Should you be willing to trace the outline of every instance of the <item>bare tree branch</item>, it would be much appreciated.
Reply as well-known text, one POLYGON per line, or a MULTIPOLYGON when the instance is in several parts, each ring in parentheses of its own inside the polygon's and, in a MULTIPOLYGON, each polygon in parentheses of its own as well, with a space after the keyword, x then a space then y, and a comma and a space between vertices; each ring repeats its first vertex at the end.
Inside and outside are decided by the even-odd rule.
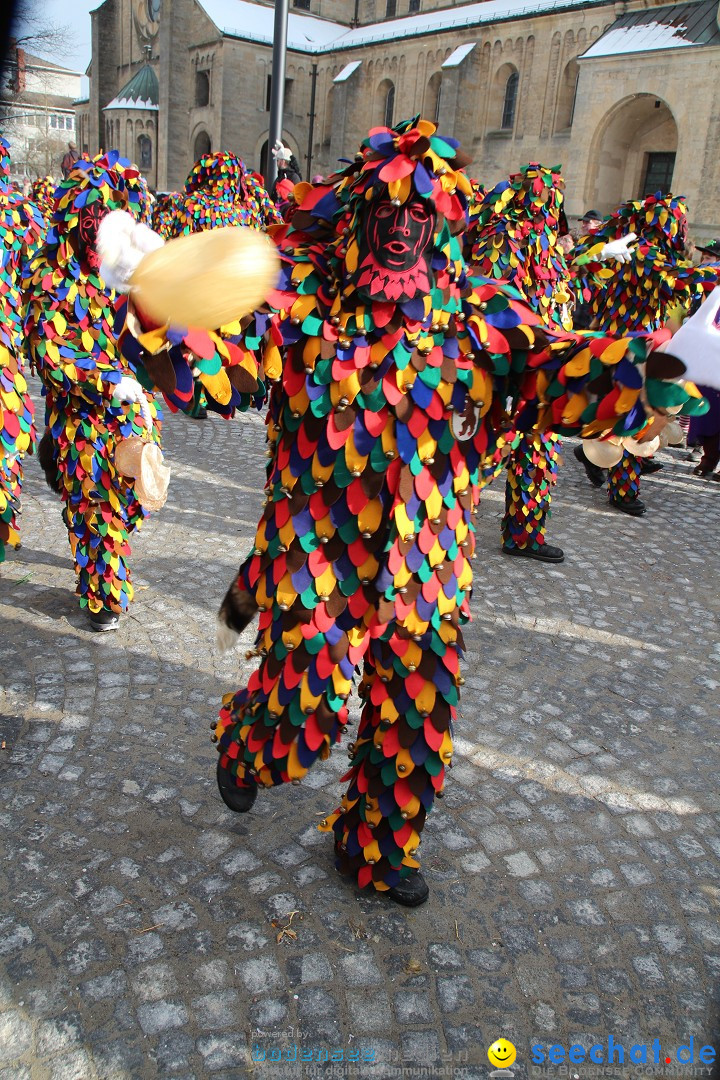
MULTIPOLYGON (((27 51, 42 50, 51 50, 53 55, 61 55, 69 50, 72 43, 70 28, 67 24, 58 23, 48 18, 44 13, 44 5, 41 0, 16 0, 13 24, 13 43, 18 47, 27 51)), ((6 63, 11 63, 11 57, 6 57, 6 63)))

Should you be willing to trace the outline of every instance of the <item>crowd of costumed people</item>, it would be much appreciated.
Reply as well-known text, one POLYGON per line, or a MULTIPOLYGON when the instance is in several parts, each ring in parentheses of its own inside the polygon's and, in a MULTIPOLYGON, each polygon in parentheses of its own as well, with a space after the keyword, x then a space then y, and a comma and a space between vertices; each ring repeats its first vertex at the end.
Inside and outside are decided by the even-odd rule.
POLYGON ((77 577, 77 596, 92 631, 114 630, 131 602, 130 536, 166 499, 170 473, 162 458, 162 403, 190 418, 266 410, 268 464, 262 519, 220 606, 219 643, 226 648, 256 618, 255 666, 246 684, 225 695, 213 726, 219 793, 230 810, 244 814, 275 785, 296 783, 347 734, 349 762, 344 795, 319 826, 332 835, 339 872, 401 904, 415 907, 429 896, 418 854, 426 816, 445 790, 462 681, 463 627, 469 618, 482 488, 505 476, 502 552, 556 564, 565 554, 545 537, 563 435, 579 438, 575 452, 594 484, 607 482, 609 506, 640 517, 639 476, 661 446, 684 437, 677 421, 689 419, 704 452, 697 475, 711 475, 719 457, 718 243, 701 246, 701 266, 689 256, 686 201, 665 192, 627 202, 574 237, 563 209, 565 187, 560 167, 531 162, 491 188, 471 177, 459 143, 418 118, 374 130, 339 171, 306 184, 281 142, 273 149, 280 169, 272 196, 233 152, 207 153, 192 167, 182 191, 152 196, 138 168, 114 151, 77 161, 58 186, 45 177, 27 197, 11 189, 8 146, 3 140, 0 191, 3 251, 0 335, 0 548, 17 545, 23 456, 36 449, 49 486, 59 497, 77 577), (46 410, 35 422, 27 371, 39 376, 46 410), (357 718, 348 703, 354 686, 361 703, 357 718))

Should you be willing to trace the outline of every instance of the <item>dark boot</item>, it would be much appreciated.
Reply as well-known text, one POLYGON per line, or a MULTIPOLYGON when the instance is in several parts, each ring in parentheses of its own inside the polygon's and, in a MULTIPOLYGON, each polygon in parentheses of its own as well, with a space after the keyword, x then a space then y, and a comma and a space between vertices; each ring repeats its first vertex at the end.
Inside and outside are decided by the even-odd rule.
POLYGON ((102 608, 98 611, 94 612, 88 609, 88 617, 91 630, 98 633, 112 631, 117 629, 119 624, 119 616, 111 610, 106 608, 102 608))
POLYGON ((646 505, 638 498, 624 500, 610 500, 610 506, 622 511, 632 516, 642 516, 646 511, 646 505))
POLYGON ((398 884, 386 891, 385 895, 397 903, 409 907, 416 907, 425 903, 429 895, 429 889, 424 878, 419 870, 415 870, 398 884))
POLYGON ((603 469, 589 461, 584 452, 583 446, 579 445, 574 448, 573 452, 575 457, 583 466, 589 481, 596 488, 603 486, 605 479, 605 474, 603 469))
POLYGON ((220 759, 218 759, 216 776, 219 792, 223 801, 228 808, 237 813, 247 813, 252 807, 257 797, 257 784, 253 783, 247 786, 241 787, 237 785, 235 778, 229 770, 221 766, 220 759))
POLYGON ((513 556, 530 558, 551 563, 559 563, 564 561, 564 553, 562 549, 556 546, 546 544, 528 545, 524 547, 510 546, 503 544, 502 549, 503 553, 513 556))

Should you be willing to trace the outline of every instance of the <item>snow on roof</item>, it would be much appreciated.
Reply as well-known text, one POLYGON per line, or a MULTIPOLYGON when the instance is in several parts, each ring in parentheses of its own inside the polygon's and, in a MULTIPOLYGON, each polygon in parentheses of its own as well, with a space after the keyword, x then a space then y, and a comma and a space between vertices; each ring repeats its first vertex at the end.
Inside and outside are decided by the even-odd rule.
POLYGON ((158 105, 148 100, 125 98, 118 95, 106 106, 104 111, 115 109, 140 110, 158 111, 158 105))
POLYGON ((631 12, 622 16, 582 55, 580 59, 606 57, 704 45, 720 45, 720 32, 715 18, 716 10, 716 0, 704 0, 700 3, 685 3, 631 12))
POLYGON ((476 47, 476 42, 469 42, 457 47, 443 63, 440 67, 447 68, 458 67, 467 56, 476 47))
POLYGON ((338 83, 346 81, 362 64, 361 59, 347 64, 333 80, 334 83, 338 83))
MULTIPOLYGON (((299 52, 318 53, 435 33, 562 10, 606 4, 607 0, 484 0, 448 9, 439 9, 402 18, 388 20, 351 29, 340 24, 308 15, 289 14, 287 40, 288 48, 299 52)), ((271 44, 273 36, 274 9, 246 0, 197 0, 221 32, 228 36, 271 44)))
MULTIPOLYGON (((244 0, 199 0, 201 6, 220 31, 227 35, 269 44, 273 42, 274 19, 274 8, 244 0)), ((333 22, 308 15, 299 15, 291 12, 288 17, 287 43, 289 48, 306 52, 321 51, 323 45, 328 45, 348 28, 333 22)))

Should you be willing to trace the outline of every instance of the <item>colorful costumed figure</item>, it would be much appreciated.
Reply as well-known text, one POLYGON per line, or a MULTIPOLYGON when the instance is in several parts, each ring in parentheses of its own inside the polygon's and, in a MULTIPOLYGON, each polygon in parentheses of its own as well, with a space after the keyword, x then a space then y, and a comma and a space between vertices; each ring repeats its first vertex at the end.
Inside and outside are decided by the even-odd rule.
MULTIPOLYGON (((27 333, 31 357, 43 382, 48 430, 41 444, 41 461, 50 485, 61 495, 77 577, 80 606, 87 609, 92 630, 114 629, 133 596, 128 565, 129 536, 148 513, 140 498, 149 506, 147 469, 159 468, 159 424, 156 409, 117 350, 113 327, 113 293, 100 275, 96 233, 104 216, 110 209, 126 209, 141 221, 150 213, 147 189, 136 167, 113 152, 89 161, 80 161, 58 188, 55 209, 45 245, 30 264, 27 333), (158 445, 158 451, 143 452, 134 477, 122 471, 116 454, 124 441, 137 449, 141 440, 158 445)), ((149 229, 144 230, 148 251, 161 242, 149 229)))
MULTIPOLYGON (((222 227, 243 226, 264 230, 268 225, 282 223, 283 218, 265 190, 246 169, 242 160, 232 153, 217 152, 205 155, 196 162, 187 178, 184 190, 175 200, 164 235, 166 239, 222 227)), ((196 419, 207 418, 207 398, 199 384, 195 390, 194 402, 187 414, 196 419)))
POLYGON ((54 207, 54 199, 57 186, 57 182, 53 176, 48 175, 42 178, 39 178, 32 182, 29 198, 39 209, 47 226, 50 222, 54 207))
POLYGON ((156 194, 151 211, 151 223, 153 230, 166 240, 170 238, 177 207, 182 197, 182 193, 174 192, 165 192, 156 194))
MULTIPOLYGON (((580 257, 600 243, 610 243, 630 232, 637 235, 638 242, 631 259, 618 268, 600 269, 582 281, 583 297, 590 307, 593 328, 612 333, 655 330, 667 322, 672 310, 679 305, 690 311, 717 283, 717 270, 710 267, 695 267, 685 256, 687 229, 687 204, 684 198, 658 193, 641 200, 624 202, 588 237, 581 240, 575 250, 580 257)), ((608 497, 610 505, 632 516, 642 516, 647 508, 639 497, 642 460, 638 455, 624 452, 620 460, 608 470, 608 497)), ((579 449, 576 456, 585 466, 591 483, 600 487, 604 481, 600 466, 579 449)), ((681 415, 692 415, 695 406, 692 400, 679 411, 681 415)))
POLYGON ((187 178, 185 188, 177 202, 170 230, 171 237, 223 226, 244 225, 264 230, 270 224, 281 223, 283 219, 272 204, 268 194, 248 172, 242 160, 232 153, 218 152, 205 155, 197 161, 187 178))
MULTIPOLYGON (((466 240, 466 257, 475 272, 491 280, 510 282, 547 326, 572 329, 570 272, 558 241, 564 217, 562 210, 564 182, 558 168, 532 163, 474 200, 466 240)), ((518 387, 509 371, 507 398, 513 403, 499 434, 493 468, 486 471, 486 482, 491 481, 504 464, 507 468, 505 513, 501 526, 503 551, 509 555, 524 556, 548 562, 561 562, 564 557, 562 549, 546 543, 546 529, 550 511, 552 488, 556 482, 560 456, 559 438, 554 431, 520 431, 513 419, 524 404, 517 396, 518 387)))
MULTIPOLYGON (((220 794, 231 810, 247 812, 262 788, 301 781, 318 758, 325 759, 350 724, 347 702, 355 673, 362 670, 359 693, 364 702, 343 804, 320 824, 334 833, 338 870, 408 906, 420 905, 429 894, 416 859, 425 817, 444 788, 460 685, 461 624, 468 619, 477 508, 485 461, 495 446, 493 394, 510 366, 525 367, 522 392, 538 424, 597 437, 641 437, 649 422, 636 391, 621 392, 647 361, 646 341, 585 340, 545 330, 536 314, 492 282, 475 283, 466 276, 461 244, 469 187, 456 142, 437 136, 434 124, 419 120, 372 130, 353 166, 306 191, 289 224, 276 234, 282 265, 280 282, 266 306, 247 321, 237 347, 248 363, 255 359, 258 386, 269 381, 267 498, 253 548, 220 608, 223 627, 239 633, 259 610, 258 665, 247 686, 226 697, 215 730, 220 794), (592 404, 586 391, 599 369, 609 373, 611 393, 592 404)), ((123 346, 170 381, 160 330, 141 330, 129 304, 123 346)), ((187 356, 187 375, 172 361, 177 382, 191 377, 195 353, 187 356)))
POLYGON ((22 277, 27 264, 42 240, 44 229, 42 217, 36 206, 9 188, 10 157, 8 143, 0 136, 0 563, 4 560, 6 543, 17 548, 19 541, 17 517, 19 513, 23 474, 22 456, 33 448, 36 437, 33 419, 34 411, 23 369, 24 336, 23 331, 24 308, 22 288, 22 277))
MULTIPOLYGON (((491 280, 509 282, 549 328, 572 330, 576 280, 580 271, 575 259, 566 255, 559 241, 568 231, 563 207, 564 183, 559 166, 547 167, 535 162, 523 166, 520 172, 473 199, 466 238, 466 256, 474 271, 491 280)), ((560 461, 560 439, 554 430, 522 430, 517 423, 518 416, 533 416, 520 395, 516 372, 509 370, 505 391, 511 408, 502 422, 492 466, 486 472, 486 483, 493 479, 504 463, 507 469, 506 510, 502 523, 503 550, 506 554, 529 557, 548 562, 561 562, 564 557, 562 549, 546 542, 546 528, 560 461)), ((630 236, 613 244, 599 242, 584 254, 582 272, 587 279, 606 261, 624 258, 630 236)))

